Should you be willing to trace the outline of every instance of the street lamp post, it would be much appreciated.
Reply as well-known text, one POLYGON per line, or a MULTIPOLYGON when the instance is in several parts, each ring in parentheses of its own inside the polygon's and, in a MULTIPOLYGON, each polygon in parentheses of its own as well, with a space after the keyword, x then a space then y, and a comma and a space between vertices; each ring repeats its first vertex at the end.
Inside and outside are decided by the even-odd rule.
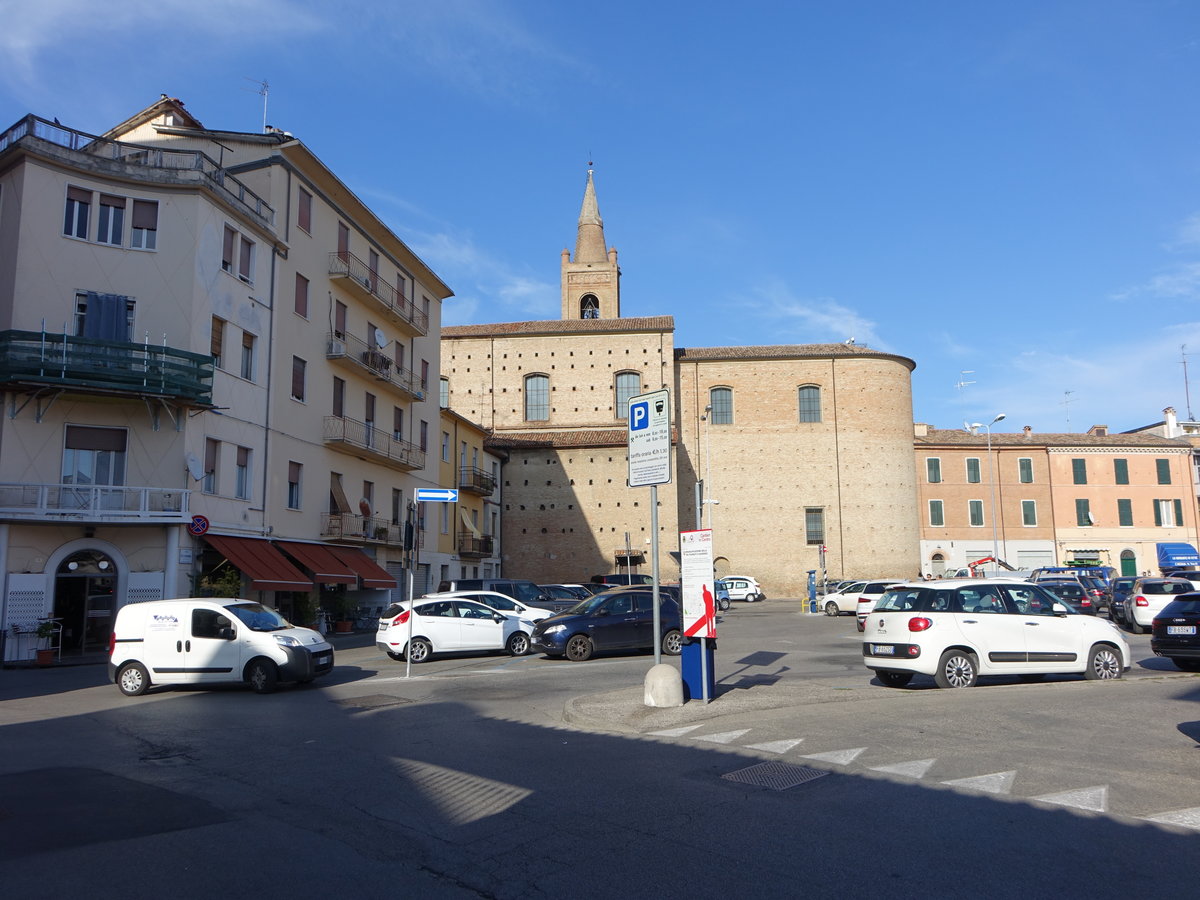
MULTIPOLYGON (((701 417, 705 424, 705 435, 706 457, 704 485, 706 494, 711 491, 711 428, 712 406, 710 405, 705 407, 705 415, 701 417)), ((705 497, 702 502, 708 507, 707 516, 707 529, 712 530, 712 506, 718 504, 717 500, 705 497)))
POLYGON ((987 449, 990 492, 990 501, 993 538, 993 559, 998 569, 1000 558, 998 548, 997 521, 996 516, 996 489, 993 465, 991 437, 991 426, 1006 418, 1005 413, 1001 413, 985 426, 978 422, 974 427, 987 427, 987 449))

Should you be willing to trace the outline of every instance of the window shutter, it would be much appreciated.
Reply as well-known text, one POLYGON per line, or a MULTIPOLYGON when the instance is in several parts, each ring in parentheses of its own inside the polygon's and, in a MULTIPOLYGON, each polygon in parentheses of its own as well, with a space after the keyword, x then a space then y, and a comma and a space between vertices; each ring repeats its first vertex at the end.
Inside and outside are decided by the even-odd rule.
POLYGON ((69 186, 67 192, 68 199, 78 202, 86 203, 90 203, 92 198, 92 192, 88 190, 76 187, 69 186))
POLYGON ((237 466, 245 468, 244 467, 248 466, 250 450, 244 447, 238 447, 237 452, 237 466))
POLYGON ((1154 521, 1156 526, 1162 526, 1163 524, 1161 507, 1161 503, 1158 499, 1153 501, 1154 515, 1154 521))
POLYGON ((297 462, 289 462, 288 481, 291 483, 298 484, 300 480, 301 468, 301 464, 297 462))
POLYGON ((153 201, 133 200, 132 227, 151 230, 156 230, 157 224, 158 203, 153 201))
POLYGON ((1171 484, 1170 463, 1169 459, 1161 458, 1156 460, 1157 478, 1158 484, 1171 484))
POLYGON ((1183 526, 1183 508, 1181 499, 1176 499, 1173 501, 1175 517, 1175 524, 1178 528, 1183 526))

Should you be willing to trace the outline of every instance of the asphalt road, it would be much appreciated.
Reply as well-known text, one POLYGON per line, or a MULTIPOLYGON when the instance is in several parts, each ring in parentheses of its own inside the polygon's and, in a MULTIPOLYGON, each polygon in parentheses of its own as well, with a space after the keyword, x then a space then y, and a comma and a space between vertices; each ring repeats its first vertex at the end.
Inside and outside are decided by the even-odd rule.
POLYGON ((1028 686, 1003 678, 966 691, 940 691, 924 680, 902 691, 873 684, 861 662, 853 619, 804 615, 794 600, 736 606, 719 625, 716 700, 667 711, 643 706, 640 684, 653 658, 634 654, 575 663, 532 657, 437 658, 404 678, 405 666, 378 654, 367 635, 342 640, 333 678, 263 697, 241 689, 163 691, 130 700, 106 682, 103 666, 0 672, 0 882, 9 896, 171 897, 331 894, 359 897, 776 897, 784 894, 1027 897, 1051 892, 1105 897, 1192 890, 1200 843, 1200 680, 1150 656, 1147 637, 1128 636, 1136 666, 1115 684, 1060 678, 1028 686))

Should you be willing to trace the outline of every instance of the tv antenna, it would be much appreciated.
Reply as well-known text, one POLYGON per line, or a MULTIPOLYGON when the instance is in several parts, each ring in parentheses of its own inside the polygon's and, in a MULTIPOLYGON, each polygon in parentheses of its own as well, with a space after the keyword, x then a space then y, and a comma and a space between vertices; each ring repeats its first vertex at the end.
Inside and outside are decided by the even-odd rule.
POLYGON ((1188 420, 1190 422, 1195 421, 1192 412, 1190 404, 1190 392, 1188 380, 1186 343, 1181 346, 1181 353, 1183 372, 1186 404, 1188 420))
POLYGON ((965 375, 970 374, 974 374, 974 370, 962 370, 960 373, 960 377, 955 386, 961 392, 966 386, 977 383, 972 380, 965 380, 965 375))
POLYGON ((243 76, 244 79, 258 86, 258 89, 244 88, 242 89, 261 95, 263 99, 263 114, 262 133, 267 133, 267 109, 268 103, 269 85, 266 80, 259 80, 243 76))
POLYGON ((1066 390, 1064 393, 1064 399, 1062 403, 1066 411, 1066 429, 1069 434, 1070 431, 1069 403, 1076 402, 1070 396, 1076 392, 1072 390, 1066 390))

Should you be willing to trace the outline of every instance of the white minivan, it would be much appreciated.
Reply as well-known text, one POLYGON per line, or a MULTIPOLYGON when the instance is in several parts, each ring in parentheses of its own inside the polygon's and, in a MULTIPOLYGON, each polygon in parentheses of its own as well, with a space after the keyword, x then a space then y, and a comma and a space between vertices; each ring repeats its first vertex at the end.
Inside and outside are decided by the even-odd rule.
POLYGON ((143 694, 151 685, 246 683, 259 693, 271 692, 279 682, 307 683, 332 671, 335 651, 317 631, 292 625, 273 609, 251 600, 221 598, 190 598, 131 603, 119 609, 110 639, 109 679, 128 697, 143 694))

